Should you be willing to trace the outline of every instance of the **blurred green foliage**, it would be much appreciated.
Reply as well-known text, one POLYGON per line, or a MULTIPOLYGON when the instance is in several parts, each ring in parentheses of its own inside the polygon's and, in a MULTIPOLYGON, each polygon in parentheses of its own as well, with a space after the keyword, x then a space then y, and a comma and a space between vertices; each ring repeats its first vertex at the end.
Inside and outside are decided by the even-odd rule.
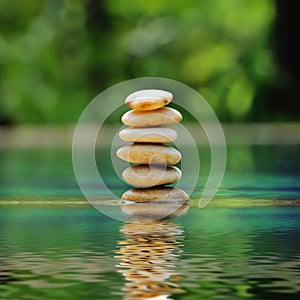
POLYGON ((1 102, 0 119, 15 123, 66 123, 75 122, 88 102, 104 89, 121 81, 136 77, 153 76, 165 77, 181 81, 197 90, 207 99, 222 121, 245 121, 253 119, 253 101, 263 101, 262 87, 267 86, 276 79, 277 69, 270 44, 270 35, 275 14, 274 4, 273 0, 177 0, 172 2, 165 0, 140 1, 140 0, 91 1, 69 0, 2 0, 0 4, 0 65, 1 77, 0 96, 1 102))

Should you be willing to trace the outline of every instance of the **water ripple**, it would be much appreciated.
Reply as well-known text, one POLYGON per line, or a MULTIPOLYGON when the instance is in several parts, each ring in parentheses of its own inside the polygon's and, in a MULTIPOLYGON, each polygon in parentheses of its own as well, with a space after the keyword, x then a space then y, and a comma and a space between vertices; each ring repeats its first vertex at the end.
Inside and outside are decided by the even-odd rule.
POLYGON ((92 298, 109 299, 169 299, 242 299, 246 298, 261 299, 297 299, 300 292, 300 228, 299 221, 300 207, 265 208, 229 209, 222 208, 192 209, 182 218, 177 221, 136 222, 121 224, 103 217, 95 209, 85 210, 70 209, 64 213, 57 209, 48 209, 44 211, 30 210, 7 209, 0 220, 0 272, 1 294, 5 300, 51 299, 62 299, 67 300, 92 298), (34 225, 31 215, 35 214, 34 225))

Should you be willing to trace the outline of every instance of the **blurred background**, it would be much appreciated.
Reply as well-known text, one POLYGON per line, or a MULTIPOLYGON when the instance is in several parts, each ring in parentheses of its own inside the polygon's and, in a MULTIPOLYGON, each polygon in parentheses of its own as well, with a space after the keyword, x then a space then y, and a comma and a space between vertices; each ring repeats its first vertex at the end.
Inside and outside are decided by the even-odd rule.
POLYGON ((299 45, 296 41, 299 20, 295 2, 280 0, 178 0, 174 1, 160 0, 145 1, 135 0, 43 0, 0 0, 0 125, 37 124, 72 124, 76 122, 85 106, 101 91, 122 81, 137 77, 155 76, 173 79, 185 83, 200 92, 208 100, 222 122, 242 122, 299 121, 300 112, 299 59, 299 45))

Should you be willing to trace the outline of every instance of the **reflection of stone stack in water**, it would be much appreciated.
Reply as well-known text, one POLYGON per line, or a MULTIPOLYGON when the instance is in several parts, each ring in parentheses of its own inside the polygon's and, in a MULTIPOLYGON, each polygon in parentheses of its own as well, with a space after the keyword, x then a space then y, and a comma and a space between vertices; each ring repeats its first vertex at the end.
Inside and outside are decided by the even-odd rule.
POLYGON ((184 292, 179 285, 180 275, 176 270, 176 264, 179 258, 178 255, 181 245, 180 240, 182 237, 182 231, 179 225, 176 225, 168 221, 151 221, 147 222, 139 222, 127 223, 122 227, 121 232, 126 236, 126 240, 119 242, 120 248, 118 249, 116 258, 121 261, 117 266, 127 281, 124 290, 126 293, 124 299, 152 299, 156 297, 159 299, 169 299, 168 295, 184 292))
MULTIPOLYGON (((129 95, 124 102, 132 109, 122 116, 122 122, 131 127, 121 130, 119 136, 123 140, 134 144, 120 148, 117 152, 117 156, 124 160, 137 165, 129 167, 124 171, 122 175, 125 181, 136 188, 125 192, 122 196, 122 200, 137 202, 148 202, 160 200, 173 200, 186 201, 190 198, 184 191, 169 187, 165 187, 162 185, 175 183, 181 179, 181 172, 176 166, 170 166, 179 162, 181 158, 180 152, 174 148, 163 144, 174 141, 178 135, 175 130, 163 126, 174 124, 180 122, 182 118, 181 114, 176 110, 165 106, 172 101, 173 95, 168 92, 160 90, 142 90, 129 95)), ((164 216, 172 212, 172 208, 164 216)))

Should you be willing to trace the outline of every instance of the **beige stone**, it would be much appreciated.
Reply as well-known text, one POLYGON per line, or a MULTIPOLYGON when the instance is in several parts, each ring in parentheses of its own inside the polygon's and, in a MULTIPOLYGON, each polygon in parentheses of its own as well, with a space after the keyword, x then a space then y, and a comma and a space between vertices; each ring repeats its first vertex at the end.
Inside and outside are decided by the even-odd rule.
POLYGON ((169 92, 161 90, 151 89, 146 89, 148 90, 143 90, 137 91, 127 96, 125 103, 126 105, 135 110, 152 110, 160 108, 165 106, 171 102, 173 98, 173 95, 169 92))
POLYGON ((122 200, 138 202, 144 202, 157 200, 159 201, 163 200, 164 201, 175 201, 179 200, 180 201, 185 200, 183 201, 189 200, 189 196, 182 190, 177 188, 167 187, 153 187, 151 188, 137 188, 131 189, 127 191, 123 194, 121 198, 122 200))
POLYGON ((175 164, 180 161, 181 155, 179 151, 174 148, 158 144, 150 144, 144 143, 146 144, 134 144, 120 148, 116 153, 119 158, 131 163, 142 164, 175 164))
POLYGON ((170 128, 161 128, 157 127, 147 128, 135 128, 129 127, 131 128, 126 128, 120 131, 119 133, 119 137, 123 140, 127 142, 151 143, 164 143, 173 141, 177 138, 177 134, 175 130, 170 128))
POLYGON ((129 184, 138 187, 151 187, 159 185, 169 184, 174 183, 180 180, 181 176, 181 171, 177 167, 169 166, 167 168, 156 166, 152 166, 152 167, 144 165, 139 165, 141 166, 136 166, 130 167, 124 170, 122 174, 123 179, 129 184))
POLYGON ((176 124, 182 120, 182 116, 179 111, 169 107, 165 107, 151 111, 143 111, 131 110, 127 112, 122 116, 122 120, 123 124, 134 127, 150 127, 163 125, 176 124))
POLYGON ((165 219, 173 218, 177 217, 186 213, 190 206, 187 201, 183 203, 159 203, 156 201, 151 202, 143 203, 132 203, 128 202, 124 203, 121 203, 121 208, 123 212, 133 218, 138 220, 165 219))

